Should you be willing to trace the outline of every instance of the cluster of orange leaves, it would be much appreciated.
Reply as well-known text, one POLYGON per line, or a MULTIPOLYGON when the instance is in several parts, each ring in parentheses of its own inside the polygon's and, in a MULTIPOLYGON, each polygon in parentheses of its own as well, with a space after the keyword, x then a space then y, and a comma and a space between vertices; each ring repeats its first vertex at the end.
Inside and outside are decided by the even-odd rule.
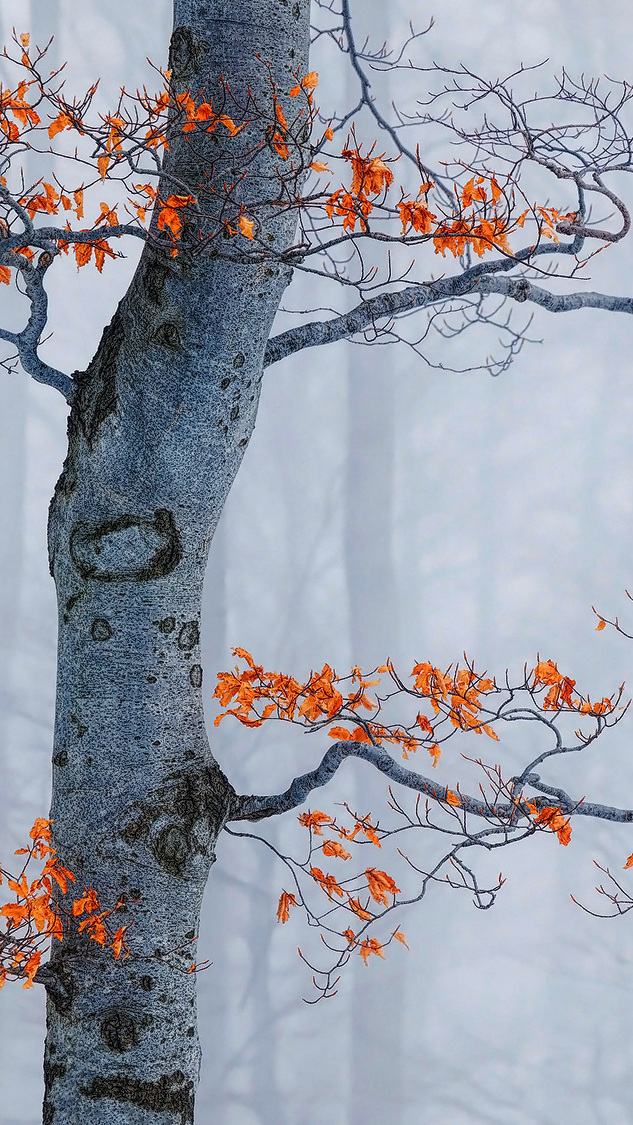
MULTIPOLYGON (((404 195, 398 204, 403 238, 409 232, 432 237, 435 252, 444 256, 448 249, 457 259, 469 245, 478 257, 495 248, 509 255, 508 234, 523 226, 529 213, 538 221, 541 236, 556 239, 555 224, 562 219, 572 219, 576 216, 536 205, 512 219, 511 193, 501 188, 494 175, 487 181, 474 175, 461 189, 455 188, 458 217, 439 217, 428 207, 428 194, 435 186, 430 180, 422 184, 415 200, 404 195)), ((349 188, 341 187, 328 196, 324 206, 328 217, 342 216, 344 230, 354 232, 358 220, 361 231, 367 231, 367 219, 374 208, 376 197, 388 193, 395 176, 382 156, 362 155, 359 148, 345 147, 340 155, 351 165, 352 179, 349 188)), ((181 129, 185 135, 201 127, 209 134, 222 125, 232 138, 248 124, 246 120, 237 126, 231 117, 213 109, 212 99, 196 103, 189 90, 173 96, 167 88, 152 97, 144 87, 143 95, 137 92, 139 103, 155 121, 149 126, 142 141, 146 148, 169 147, 166 132, 166 116, 171 107, 182 119, 181 129)), ((11 143, 19 140, 21 128, 35 128, 41 120, 26 98, 33 81, 22 80, 14 91, 0 89, 0 128, 11 143)), ((196 201, 192 195, 171 195, 163 201, 149 185, 134 185, 135 190, 146 193, 158 209, 158 229, 169 231, 172 257, 179 253, 176 244, 183 226, 182 211, 196 201)), ((125 140, 131 125, 118 115, 102 117, 107 130, 101 155, 95 159, 100 178, 104 181, 112 164, 121 158, 125 140)), ((282 160, 290 160, 290 132, 286 118, 275 93, 273 97, 273 119, 269 132, 271 145, 282 160)), ((60 203, 67 211, 73 207, 66 192, 57 193, 51 184, 43 184, 44 192, 19 201, 34 215, 38 211, 55 214, 60 203)), ((106 256, 116 258, 105 238, 72 244, 78 267, 88 264, 93 254, 97 269, 101 272, 106 256)), ((50 140, 69 129, 84 134, 79 114, 66 105, 47 126, 50 140)), ((292 99, 303 93, 307 99, 311 125, 315 118, 312 93, 318 84, 318 72, 312 71, 299 78, 288 94, 292 99)), ((242 206, 234 227, 225 221, 226 234, 240 233, 251 241, 255 235, 255 220, 246 214, 242 206)), ((95 227, 108 215, 108 223, 116 225, 116 210, 103 203, 95 227)), ((29 35, 20 35, 23 48, 22 64, 29 70, 29 35)), ((74 193, 77 218, 83 216, 83 186, 74 193)), ((141 223, 145 221, 146 205, 129 199, 141 223)), ((310 166, 319 173, 329 171, 327 164, 314 160, 310 166)), ((9 283, 9 267, 0 267, 0 282, 9 283)), ((327 127, 322 140, 333 140, 332 128, 327 127)), ((19 251, 32 258, 34 253, 27 247, 19 251)), ((168 84, 172 75, 168 69, 163 76, 168 84)), ((67 253, 69 244, 61 241, 60 248, 67 253)))
MULTIPOLYGON (((219 674, 214 696, 224 710, 214 719, 217 726, 228 713, 248 727, 258 727, 271 717, 318 729, 327 726, 329 737, 380 745, 383 741, 400 744, 404 758, 424 744, 436 766, 441 753, 433 723, 448 719, 454 729, 486 735, 497 742, 498 736, 482 714, 482 696, 500 690, 495 680, 477 673, 471 664, 444 671, 427 662, 417 662, 412 669, 413 688, 402 685, 390 663, 376 669, 379 679, 366 679, 358 666, 350 672, 352 691, 341 691, 343 682, 328 663, 302 683, 293 676, 264 670, 244 648, 234 648, 233 653, 245 662, 245 668, 219 674), (381 700, 369 696, 366 690, 377 685, 383 673, 389 673, 398 690, 427 699, 434 713, 431 719, 418 711, 412 728, 421 734, 376 722, 381 700), (338 720, 349 720, 351 716, 359 718, 356 726, 333 725, 338 720), (362 716, 363 709, 371 713, 367 718, 362 716)), ((576 681, 562 674, 552 660, 540 661, 525 680, 524 687, 533 696, 547 688, 541 707, 545 710, 563 710, 596 716, 610 714, 616 705, 612 696, 595 703, 573 694, 576 681)), ((539 810, 536 804, 522 800, 522 808, 534 817, 533 825, 553 832, 565 846, 572 835, 569 820, 559 807, 551 806, 539 810)), ((347 905, 366 920, 371 917, 357 899, 344 892, 333 875, 325 875, 318 867, 309 871, 330 897, 348 898, 347 905)), ((334 824, 325 813, 313 812, 299 817, 300 822, 321 836, 321 824, 334 824)), ((339 836, 352 840, 360 830, 379 847, 379 839, 366 818, 349 834, 338 828, 339 836)), ((347 860, 350 856, 342 844, 333 839, 323 844, 323 854, 347 860)), ((279 905, 278 919, 286 921, 295 899, 284 892, 279 905)), ((447 788, 443 800, 455 809, 463 805, 459 793, 447 788)), ((371 868, 365 872, 371 892, 371 868)), ((398 891, 391 880, 390 893, 398 891)))
MULTIPOLYGON (((383 871, 369 866, 364 872, 369 894, 365 903, 361 903, 359 895, 354 896, 341 886, 334 875, 324 873, 319 867, 311 866, 309 873, 331 902, 336 895, 345 907, 353 912, 363 923, 377 917, 369 911, 370 897, 375 903, 389 907, 400 891, 392 877, 383 871)), ((298 822, 310 830, 311 834, 322 837, 324 827, 338 833, 339 839, 324 839, 321 849, 324 855, 345 861, 351 859, 351 853, 338 841, 342 838, 352 842, 361 831, 371 843, 380 848, 380 840, 368 816, 356 821, 354 829, 350 832, 341 827, 327 814, 318 810, 298 815, 298 822)), ((370 953, 384 958, 383 945, 375 937, 359 941, 351 927, 342 932, 350 949, 357 949, 366 964, 370 953)), ((297 906, 295 895, 283 890, 278 903, 277 918, 282 924, 289 920, 291 907, 297 906)), ((390 935, 406 945, 405 936, 398 929, 390 935)))
MULTIPOLYGON (((27 100, 27 90, 37 82, 21 80, 16 90, 0 90, 0 128, 11 143, 20 141, 20 128, 34 128, 42 122, 38 114, 27 100), (9 120, 8 111, 16 120, 9 120)), ((75 207, 65 190, 56 191, 52 184, 40 181, 33 193, 18 200, 33 220, 36 213, 56 215, 61 207, 66 211, 73 210, 78 219, 83 218, 84 185, 73 192, 75 207)), ((231 137, 240 132, 245 123, 238 126, 224 113, 216 114, 208 100, 197 105, 188 90, 174 98, 175 106, 185 118, 182 130, 185 134, 203 123, 210 134, 220 125, 225 127, 231 137)), ((168 229, 173 243, 181 234, 183 209, 196 201, 193 196, 171 195, 163 201, 151 185, 134 185, 136 191, 148 195, 150 203, 158 206, 158 230, 168 229)), ((99 176, 104 181, 111 163, 121 152, 127 123, 119 116, 109 115, 103 119, 108 129, 104 152, 96 160, 99 176)), ((101 273, 106 256, 116 259, 105 238, 96 239, 72 244, 78 268, 84 266, 91 260, 93 252, 96 267, 101 273)), ((49 124, 48 133, 50 141, 66 130, 74 130, 83 136, 82 122, 78 114, 63 108, 49 124)), ((139 102, 153 116, 165 115, 170 105, 170 97, 167 91, 152 98, 146 92, 139 102)), ((103 222, 118 226, 117 210, 102 201, 99 214, 90 231, 103 222)), ((170 147, 161 127, 148 129, 144 140, 148 149, 161 144, 166 150, 170 147)), ((242 214, 237 221, 243 236, 252 239, 254 223, 242 214)), ((27 68, 31 65, 28 55, 29 35, 24 32, 20 37, 24 51, 22 62, 27 68)), ((145 222, 147 207, 129 198, 140 222, 145 222)), ((10 267, 0 266, 0 283, 9 284, 11 276, 10 267)), ((32 260, 35 254, 27 245, 17 251, 32 260)), ((58 244, 63 253, 68 253, 69 243, 60 239, 58 244)), ((1 183, 6 187, 6 177, 2 176, 1 183)), ((168 81, 171 73, 167 71, 164 78, 168 81)), ((177 255, 177 249, 172 248, 172 256, 177 255)))
MULTIPOLYGON (((365 679, 360 668, 354 667, 349 675, 354 689, 344 695, 339 686, 343 682, 328 663, 302 683, 290 675, 267 671, 243 648, 234 648, 232 652, 246 662, 246 669, 218 673, 215 695, 224 711, 215 718, 216 727, 228 713, 248 727, 257 727, 272 717, 310 727, 328 726, 336 720, 348 721, 352 714, 361 721, 354 727, 330 726, 328 737, 377 745, 387 742, 399 745, 405 759, 422 744, 429 752, 436 767, 441 754, 432 722, 447 718, 454 729, 479 734, 484 733, 496 742, 499 736, 481 714, 481 696, 499 690, 496 681, 480 674, 470 665, 444 671, 427 662, 416 663, 412 670, 413 688, 406 690, 428 700, 434 713, 432 720, 420 711, 416 714, 413 726, 420 734, 394 726, 387 726, 375 720, 380 703, 367 694, 367 689, 379 685, 381 675, 389 672, 400 690, 405 690, 388 663, 377 668, 378 679, 365 679), (362 715, 364 710, 370 712, 369 718, 362 715)), ((534 669, 531 689, 534 693, 544 686, 549 687, 542 705, 544 710, 562 708, 593 716, 610 713, 614 708, 613 696, 595 703, 572 695, 575 681, 559 672, 555 662, 539 661, 534 669)))
POLYGON ((610 713, 614 706, 614 697, 605 697, 599 702, 592 703, 588 697, 586 700, 572 696, 576 681, 560 673, 556 665, 552 660, 538 662, 534 670, 534 689, 544 685, 549 687, 542 704, 543 709, 559 709, 563 707, 585 714, 597 715, 610 713))
MULTIPOLYGON (((363 871, 368 895, 364 903, 345 888, 333 874, 326 873, 319 867, 310 865, 309 874, 327 896, 330 902, 340 899, 339 905, 355 914, 362 923, 370 922, 381 916, 370 911, 371 901, 388 908, 395 904, 395 896, 401 892, 393 878, 384 871, 370 866, 363 871)), ((321 846, 322 855, 348 861, 352 855, 339 840, 353 841, 361 831, 372 844, 381 848, 380 839, 368 816, 356 821, 354 829, 348 832, 327 814, 317 809, 300 814, 297 819, 313 836, 323 837, 324 828, 338 834, 338 838, 325 838, 321 846)), ((534 802, 523 802, 524 808, 534 816, 534 826, 549 830, 557 836, 560 844, 568 846, 571 836, 571 824, 559 807, 549 806, 538 810, 534 802)), ((382 944, 375 938, 360 940, 352 928, 348 927, 340 935, 346 939, 350 951, 356 949, 366 963, 371 954, 384 957, 382 944)), ((291 908, 299 906, 295 895, 283 889, 281 893, 277 909, 277 921, 285 924, 289 921, 291 908)), ((446 799, 449 805, 460 805, 459 796, 448 789, 446 799)), ((406 946, 406 938, 398 927, 390 936, 406 946)), ((625 866, 633 866, 632 855, 625 866)))
MULTIPOLYGON (((270 717, 301 723, 306 726, 327 724, 363 709, 375 714, 379 702, 367 695, 366 689, 380 684, 380 675, 391 671, 389 664, 378 667, 379 679, 365 679, 360 668, 353 668, 350 675, 354 689, 345 695, 337 688, 341 680, 327 663, 304 684, 291 676, 263 670, 243 648, 235 648, 232 652, 246 662, 247 668, 219 674, 214 696, 225 710, 214 720, 217 726, 226 714, 231 714, 246 726, 258 727, 270 717), (261 711, 256 710, 260 702, 265 703, 261 711)), ((430 701, 435 716, 448 717, 454 728, 487 734, 491 739, 498 740, 493 728, 479 717, 480 694, 497 689, 494 681, 480 676, 470 667, 455 669, 454 675, 423 662, 413 666, 414 691, 430 701)), ((363 717, 360 725, 351 728, 335 725, 329 731, 329 737, 381 745, 383 741, 400 745, 405 759, 423 743, 431 755, 435 767, 442 753, 434 739, 434 729, 429 717, 418 711, 414 722, 422 735, 413 734, 396 726, 391 727, 363 717)))
MULTIPOLYGON (((5 876, 8 888, 16 895, 16 901, 3 905, 0 909, 0 917, 6 920, 5 930, 0 935, 0 989, 10 976, 26 978, 24 988, 31 987, 45 949, 35 947, 38 942, 53 937, 61 941, 64 935, 64 920, 58 908, 52 902, 53 883, 57 884, 65 895, 69 882, 75 882, 75 875, 60 863, 51 844, 51 820, 37 818, 30 832, 32 843, 29 847, 16 850, 15 854, 28 856, 20 875, 16 880, 0 869, 0 886, 5 876), (32 859, 45 861, 39 878, 27 881, 25 869, 32 859)), ((127 926, 120 926, 113 935, 109 933, 105 923, 112 910, 102 910, 97 894, 92 887, 84 887, 84 894, 73 900, 71 917, 86 916, 78 924, 78 932, 85 932, 97 943, 111 948, 116 959, 128 955, 125 938, 127 926)))
MULTIPOLYGON (((533 213, 529 208, 511 220, 507 196, 493 174, 486 188, 484 176, 472 177, 461 190, 455 189, 456 200, 460 213, 458 218, 440 219, 428 206, 428 194, 435 186, 431 180, 421 184, 416 200, 403 197, 398 204, 403 236, 411 229, 422 236, 431 235, 435 252, 444 256, 448 249, 456 259, 463 255, 468 244, 479 258, 496 247, 506 254, 512 254, 507 238, 511 232, 524 226, 526 218, 532 213, 540 217, 541 234, 556 241, 555 224, 562 219, 574 219, 576 214, 563 214, 552 208, 535 207, 533 213), (504 204, 501 212, 498 207, 500 198, 504 204)), ((384 153, 381 157, 362 156, 358 148, 342 150, 342 157, 352 165, 352 182, 349 189, 340 188, 328 198, 325 209, 330 219, 334 215, 343 216, 343 228, 353 232, 358 219, 362 232, 367 230, 366 220, 375 206, 369 196, 386 195, 395 178, 384 160, 384 153)))

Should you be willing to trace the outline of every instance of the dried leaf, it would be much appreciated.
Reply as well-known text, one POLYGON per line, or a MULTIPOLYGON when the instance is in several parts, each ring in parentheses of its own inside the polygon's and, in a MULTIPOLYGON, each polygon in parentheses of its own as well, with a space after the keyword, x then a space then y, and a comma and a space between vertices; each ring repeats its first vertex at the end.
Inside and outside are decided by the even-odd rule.
POLYGON ((279 901, 277 912, 277 920, 283 923, 287 922, 289 919, 289 906, 297 906, 294 894, 282 891, 279 901))
POLYGON ((250 219, 245 215, 241 215, 238 219, 238 225, 242 234, 247 238, 252 240, 254 236, 254 220, 250 219))
POLYGON ((322 851, 325 856, 335 856, 344 860, 351 858, 351 853, 347 852, 339 842, 334 840, 327 840, 322 846, 322 851))
POLYGON ((354 898, 351 896, 348 897, 348 906, 362 919, 367 921, 372 919, 372 915, 367 910, 362 907, 358 897, 354 898))
POLYGON ((401 942, 408 950, 409 948, 405 938, 405 935, 398 929, 392 933, 392 937, 401 942))
POLYGON ((359 949, 359 953, 367 966, 369 956, 373 954, 382 958, 385 959, 382 946, 378 940, 374 938, 367 938, 362 944, 359 949))
POLYGON ((316 811, 301 814, 297 818, 300 824, 311 829, 315 835, 322 836, 321 826, 325 824, 331 823, 331 818, 325 813, 315 810, 316 811))
POLYGON ((343 897, 344 892, 338 884, 334 876, 324 874, 318 867, 311 867, 310 873, 326 892, 331 900, 333 894, 343 897))
POLYGON ((55 135, 67 128, 73 128, 73 123, 70 117, 62 111, 51 123, 48 128, 49 139, 53 139, 55 135))
POLYGON ((368 888, 374 901, 381 903, 387 907, 389 904, 387 895, 396 895, 400 890, 396 885, 393 879, 383 871, 377 870, 369 867, 365 872, 365 876, 368 882, 368 888))

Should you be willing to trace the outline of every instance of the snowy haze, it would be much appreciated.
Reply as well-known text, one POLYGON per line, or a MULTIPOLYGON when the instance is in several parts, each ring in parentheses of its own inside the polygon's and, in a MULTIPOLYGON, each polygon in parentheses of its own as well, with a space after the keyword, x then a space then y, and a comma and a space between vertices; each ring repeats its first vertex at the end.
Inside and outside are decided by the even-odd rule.
MULTIPOLYGON (((431 370, 406 347, 370 349, 343 343, 286 360, 266 373, 258 424, 213 544, 206 588, 204 642, 210 716, 213 672, 232 666, 231 646, 243 645, 265 666, 303 676, 327 660, 343 674, 353 662, 370 668, 390 657, 404 674, 416 658, 444 666, 466 654, 492 673, 519 672, 541 652, 596 698, 633 679, 633 646, 609 629, 597 634, 591 606, 633 628, 631 553, 633 448, 631 318, 589 311, 556 318, 537 312, 529 333, 535 340, 502 377, 431 370)), ((440 887, 399 919, 411 950, 390 946, 386 960, 348 966, 335 999, 309 1007, 310 975, 295 953, 311 941, 298 913, 284 928, 274 918, 284 874, 261 845, 223 838, 212 874, 199 952, 214 964, 198 978, 204 1061, 197 1110, 200 1125, 480 1125, 628 1125, 632 1117, 631 922, 592 919, 570 901, 569 893, 596 908, 594 859, 619 871, 633 847, 630 829, 580 821, 566 850, 544 835, 494 857, 508 880, 492 911, 476 911, 466 896, 440 887)), ((55 600, 46 560, 45 515, 65 449, 65 405, 54 391, 0 371, 0 858, 6 863, 48 805, 55 660, 55 600)), ((618 0, 534 0, 530 5, 504 0, 437 0, 436 5, 395 0, 379 18, 380 4, 355 2, 363 30, 398 43, 421 7, 437 21, 421 47, 420 62, 467 66, 491 78, 550 58, 533 80, 535 89, 564 64, 572 74, 631 77, 633 14, 618 0)), ((164 65, 171 18, 169 1, 3 0, 0 10, 3 43, 14 25, 40 42, 55 34, 51 67, 69 58, 66 89, 79 93, 101 75, 99 108, 113 108, 120 86, 155 85, 145 56, 164 65)), ((68 372, 85 367, 133 272, 137 248, 124 263, 106 262, 102 277, 65 263, 57 270, 45 359, 68 372)), ((44 989, 9 985, 0 994, 0 1116, 4 1125, 37 1125, 40 1119, 44 989)), ((273 792, 318 761, 325 745, 282 727, 252 733, 227 719, 212 735, 214 750, 238 791, 273 792)), ((631 718, 580 759, 551 770, 574 796, 632 806, 631 718)), ((315 806, 335 812, 335 800, 384 816, 386 785, 367 768, 348 765, 315 806)), ((591 266, 591 288, 632 295, 630 242, 606 250, 591 266)), ((432 360, 469 368, 497 346, 495 334, 460 338, 448 354, 440 338, 428 350, 432 360)), ((267 826, 267 836, 297 854, 305 839, 292 814, 284 824, 267 826)), ((431 78, 399 75, 393 89, 404 109, 427 91, 431 78)), ((341 100, 357 94, 348 76, 323 71, 319 93, 341 100)), ((456 739, 443 754, 438 779, 455 782, 464 772, 456 739)), ((21 300, 2 286, 0 324, 24 317, 21 300)), ((513 731, 513 742, 493 747, 500 761, 516 762, 529 733, 513 731)), ((286 305, 309 308, 310 288, 301 281, 286 294, 286 305)), ((436 146, 428 162, 451 158, 436 146)))

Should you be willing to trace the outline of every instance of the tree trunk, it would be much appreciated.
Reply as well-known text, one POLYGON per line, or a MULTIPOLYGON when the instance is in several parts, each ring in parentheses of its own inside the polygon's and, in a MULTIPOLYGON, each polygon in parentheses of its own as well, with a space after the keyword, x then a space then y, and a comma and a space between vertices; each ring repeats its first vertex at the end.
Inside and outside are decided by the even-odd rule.
MULTIPOLYGON (((170 257, 146 246, 133 280, 86 371, 80 375, 70 415, 68 456, 51 507, 49 546, 59 605, 59 666, 53 776, 54 842, 62 861, 110 907, 122 896, 131 903, 114 915, 118 925, 132 918, 129 959, 123 963, 81 934, 55 942, 49 973, 44 1122, 59 1125, 102 1123, 181 1125, 192 1121, 199 1062, 194 974, 189 974, 202 896, 233 792, 209 749, 203 716, 199 632, 202 584, 210 541, 255 423, 265 344, 289 273, 273 263, 241 264, 203 255, 170 257)), ((282 95, 294 82, 292 71, 307 69, 309 6, 307 0, 245 0, 235 9, 224 0, 175 0, 170 66, 179 90, 219 103, 222 73, 235 97, 245 102, 247 86, 260 106, 272 105, 268 65, 282 95)), ((267 122, 255 121, 223 148, 214 134, 193 146, 184 138, 172 145, 165 161, 162 194, 195 192, 205 170, 211 187, 238 180, 236 152, 252 148, 240 197, 245 203, 275 194, 269 179, 280 159, 266 146, 253 158, 252 146, 265 140, 267 122)), ((257 213, 263 237, 281 248, 293 243, 296 215, 279 209, 257 213)), ((199 231, 207 235, 214 223, 202 217, 199 231)), ((221 110, 240 122, 235 108, 221 110)))

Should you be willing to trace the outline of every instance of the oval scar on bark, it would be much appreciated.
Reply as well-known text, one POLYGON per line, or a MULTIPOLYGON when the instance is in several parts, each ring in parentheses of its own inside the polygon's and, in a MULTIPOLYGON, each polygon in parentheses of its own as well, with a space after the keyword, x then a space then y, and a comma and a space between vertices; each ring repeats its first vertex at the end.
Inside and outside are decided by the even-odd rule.
POLYGON ((180 649, 184 651, 193 649, 199 642, 199 626, 197 620, 194 620, 184 623, 179 633, 178 640, 178 645, 180 649))
POLYGON ((70 554, 76 569, 83 578, 101 581, 117 581, 121 580, 146 581, 163 577, 174 570, 182 558, 182 548, 172 512, 161 508, 154 512, 153 519, 128 515, 92 526, 80 521, 70 535, 70 554))
POLYGON ((110 1050, 119 1052, 127 1050, 138 1043, 138 1034, 135 1022, 127 1013, 117 1009, 112 1009, 107 1013, 100 1026, 101 1039, 110 1050))
POLYGON ((91 628, 91 635, 93 640, 100 642, 109 640, 113 634, 113 630, 106 618, 95 618, 92 623, 91 628))
POLYGON ((156 624, 160 632, 167 635, 174 631, 176 627, 176 621, 174 617, 170 616, 152 623, 156 624))
POLYGON ((186 835, 179 826, 173 824, 167 826, 160 830, 155 839, 151 841, 151 850, 156 860, 162 868, 170 874, 177 875, 182 873, 188 859, 190 850, 186 835))

